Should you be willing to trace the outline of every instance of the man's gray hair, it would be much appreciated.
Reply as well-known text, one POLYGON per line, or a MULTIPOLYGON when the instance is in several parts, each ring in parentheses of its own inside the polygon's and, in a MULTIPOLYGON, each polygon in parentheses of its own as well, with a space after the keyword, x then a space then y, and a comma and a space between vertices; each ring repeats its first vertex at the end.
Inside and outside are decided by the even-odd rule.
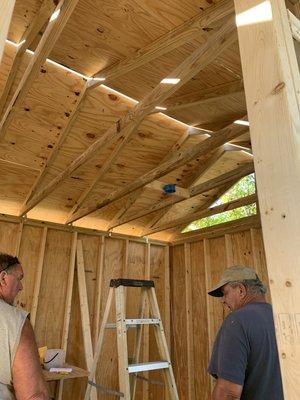
POLYGON ((3 271, 7 271, 5 272, 10 273, 16 266, 20 264, 20 262, 18 258, 14 256, 4 253, 0 253, 0 272, 3 271))
POLYGON ((228 284, 232 287, 235 287, 240 284, 241 284, 246 287, 247 293, 254 295, 262 295, 266 294, 267 290, 265 285, 259 280, 261 279, 253 279, 249 280, 244 280, 231 282, 228 284))

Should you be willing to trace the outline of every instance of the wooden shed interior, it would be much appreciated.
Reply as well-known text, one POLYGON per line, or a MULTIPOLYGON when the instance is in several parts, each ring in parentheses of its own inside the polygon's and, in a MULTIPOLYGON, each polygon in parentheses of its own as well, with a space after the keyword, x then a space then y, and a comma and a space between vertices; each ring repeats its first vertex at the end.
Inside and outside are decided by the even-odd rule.
MULTIPOLYGON (((0 167, 0 251, 18 255, 25 271, 24 288, 18 297, 18 305, 29 311, 39 346, 65 349, 67 363, 89 370, 112 278, 154 279, 180 400, 210 400, 212 383, 206 371, 212 343, 225 314, 219 301, 207 297, 207 289, 216 282, 224 269, 234 263, 252 266, 271 290, 285 391, 288 400, 299 399, 300 385, 294 385, 290 376, 300 358, 299 309, 299 250, 300 224, 297 208, 300 188, 299 99, 300 87, 297 60, 300 38, 300 3, 296 0, 114 0, 3 0, 0 9, 0 167), (257 202, 257 215, 183 234, 182 229, 194 220, 257 202), (241 178, 255 172, 257 179, 257 193, 211 209, 211 205, 241 178), (263 17, 259 21, 243 23, 250 10, 263 17), (78 242, 83 250, 83 262, 79 269, 78 242), (270 6, 271 18, 262 16, 270 6), (282 271, 282 262, 287 262, 286 275, 282 271), (279 239, 282 249, 275 245, 279 239)), ((114 332, 108 332, 95 379, 103 385, 118 391, 116 340, 114 332)), ((78 400, 84 398, 87 379, 83 377, 50 383, 54 399, 78 400)), ((136 399, 159 400, 168 398, 160 372, 149 372, 150 382, 138 379, 136 399)), ((152 327, 144 330, 141 360, 158 359, 152 327)), ((127 290, 127 313, 133 317, 138 311, 138 302, 132 288, 127 290)), ((109 394, 93 392, 93 399, 111 399, 109 394)), ((129 333, 129 353, 133 352, 134 336, 129 333)))

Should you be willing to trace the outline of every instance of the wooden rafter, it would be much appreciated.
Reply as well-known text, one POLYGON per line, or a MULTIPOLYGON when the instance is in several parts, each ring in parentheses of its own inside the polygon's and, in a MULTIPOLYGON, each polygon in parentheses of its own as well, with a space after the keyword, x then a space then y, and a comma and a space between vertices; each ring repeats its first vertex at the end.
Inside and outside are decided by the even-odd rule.
MULTIPOLYGON (((191 194, 191 197, 204 193, 210 190, 218 187, 222 187, 229 184, 229 187, 235 182, 246 175, 250 174, 254 171, 254 167, 253 163, 248 163, 229 172, 223 174, 218 177, 214 178, 210 180, 200 184, 194 187, 196 194, 191 194)), ((175 204, 185 200, 185 199, 176 198, 168 198, 157 203, 156 203, 151 207, 138 213, 127 215, 120 219, 119 219, 118 223, 110 227, 113 228, 120 225, 125 224, 133 220, 138 219, 159 210, 167 208, 175 204)))
MULTIPOLYGON (((228 181, 224 184, 225 185, 217 186, 217 190, 213 195, 209 195, 204 202, 202 201, 201 200, 201 204, 197 206, 197 205, 193 207, 193 213, 206 211, 222 196, 233 186, 236 184, 236 183, 240 178, 229 181, 228 181)), ((185 222, 184 224, 177 226, 175 230, 175 235, 177 235, 179 230, 181 232, 186 226, 185 222)), ((157 220, 157 223, 151 227, 153 227, 158 226, 160 220, 157 220)), ((145 229, 143 233, 147 232, 145 231, 145 229)), ((171 237, 175 236, 173 234, 171 237)), ((174 228, 171 230, 174 231, 174 228)))
POLYGON ((109 231, 114 225, 118 223, 118 222, 126 213, 138 199, 140 197, 144 190, 144 188, 142 188, 130 194, 126 200, 124 206, 119 209, 108 225, 106 229, 109 231))
POLYGON ((201 104, 201 102, 209 101, 212 99, 217 99, 223 96, 229 96, 243 91, 243 80, 237 80, 232 82, 231 82, 208 88, 204 89, 199 89, 190 93, 185 94, 176 96, 168 99, 162 104, 169 110, 173 110, 182 108, 187 107, 191 105, 201 104))
MULTIPOLYGON (((208 39, 208 41, 191 55, 173 71, 169 74, 181 80, 178 84, 172 87, 159 83, 154 90, 135 108, 141 110, 140 117, 137 117, 135 123, 125 128, 118 140, 117 144, 112 152, 101 167, 93 181, 82 194, 71 211, 67 219, 67 223, 71 221, 74 215, 80 208, 89 195, 111 167, 114 162, 139 125, 143 118, 158 105, 181 87, 207 65, 207 55, 205 49, 209 41, 212 47, 218 40, 219 36, 218 31, 208 39), (147 108, 151 105, 151 109, 147 108)), ((215 48, 214 58, 222 52, 230 44, 232 39, 229 39, 228 43, 224 46, 224 42, 215 48)), ((228 25, 230 28, 230 19, 228 25)), ((209 62, 213 61, 211 58, 209 62)))
POLYGON ((192 213, 182 217, 173 220, 168 222, 162 223, 148 230, 147 232, 143 233, 144 237, 161 231, 166 230, 180 226, 180 225, 187 224, 193 221, 204 218, 237 208, 255 203, 257 201, 257 197, 255 194, 239 199, 214 207, 210 208, 210 209, 192 213))
MULTIPOLYGON (((128 139, 146 116, 162 101, 169 97, 181 86, 209 64, 230 45, 236 41, 236 30, 234 18, 230 17, 227 22, 221 28, 211 35, 207 42, 190 55, 182 64, 173 71, 173 76, 181 79, 177 85, 167 85, 160 82, 153 90, 143 101, 138 104, 108 130, 83 153, 76 159, 60 174, 55 178, 42 190, 35 194, 21 211, 22 215, 26 213, 47 196, 63 182, 71 173, 82 165, 86 161, 97 151, 101 148, 102 152, 105 147, 117 141, 117 145, 111 155, 102 167, 99 173, 100 174, 108 170, 128 139)), ((89 193, 92 190, 98 180, 98 176, 90 187, 89 193)), ((76 213, 68 219, 67 223, 72 222, 76 213)))
MULTIPOLYGON (((164 35, 159 39, 143 50, 139 51, 139 56, 143 59, 138 62, 143 64, 151 60, 142 55, 147 54, 152 59, 159 57, 170 51, 168 39, 172 38, 172 48, 174 49, 190 40, 190 36, 189 31, 194 33, 195 28, 191 30, 192 25, 198 26, 197 31, 198 36, 200 32, 205 33, 204 27, 225 17, 233 12, 232 2, 224 0, 206 10, 196 17, 164 35)), ((29 211, 27 204, 39 188, 41 182, 46 173, 56 158, 59 149, 70 131, 76 120, 87 96, 90 91, 101 84, 100 80, 92 79, 86 83, 85 87, 82 92, 80 98, 72 112, 72 114, 53 151, 44 168, 40 173, 29 192, 21 209, 23 214, 29 211)), ((107 160, 107 164, 99 173, 99 179, 96 178, 89 188, 83 193, 74 206, 69 215, 70 217, 80 207, 92 189, 104 174, 109 163, 107 160)), ((119 69, 118 75, 119 77, 122 73, 119 69)), ((128 60, 123 62, 126 64, 128 60)), ((118 152, 116 148, 115 154, 118 152)), ((130 57, 130 62, 133 60, 130 57)), ((111 158, 114 158, 112 153, 111 158)), ((99 142, 101 146, 102 141, 99 142)))
POLYGON ((193 174, 189 179, 186 186, 190 187, 194 186, 204 173, 208 170, 224 155, 225 151, 224 146, 227 146, 225 145, 227 144, 223 145, 218 148, 213 152, 205 163, 198 166, 193 174))
POLYGON ((231 0, 222 0, 203 11, 191 19, 162 36, 144 48, 139 50, 133 55, 113 65, 101 70, 94 75, 94 77, 101 77, 106 79, 106 81, 111 81, 137 68, 142 66, 151 61, 160 57, 192 40, 201 36, 206 35, 209 26, 214 23, 221 20, 234 12, 233 4, 231 0))
POLYGON ((22 60, 24 54, 45 24, 49 19, 55 9, 55 5, 53 0, 44 0, 38 12, 34 18, 32 22, 25 32, 20 42, 21 43, 17 49, 13 62, 0 99, 0 118, 2 118, 4 109, 12 86, 16 76, 17 72, 22 60))
POLYGON ((293 37, 297 42, 300 42, 300 21, 292 12, 288 11, 289 21, 293 37))
POLYGON ((50 20, 33 56, 22 77, 15 92, 12 97, 2 117, 0 124, 0 140, 4 138, 8 128, 17 111, 31 88, 33 83, 39 72, 41 66, 45 61, 47 56, 55 44, 60 34, 72 13, 78 2, 78 0, 61 0, 55 10, 60 13, 59 14, 56 19, 50 20))
POLYGON ((220 146, 230 140, 242 134, 246 131, 245 127, 232 124, 215 135, 182 152, 175 153, 173 157, 165 162, 161 165, 155 168, 124 187, 117 189, 111 193, 100 203, 86 208, 76 214, 70 222, 72 222, 89 214, 132 192, 137 189, 146 185, 154 180, 159 178, 180 167, 196 157, 211 151, 215 148, 220 146))
POLYGON ((255 215, 253 216, 247 217, 225 223, 218 224, 208 228, 200 229, 187 233, 178 233, 176 236, 172 237, 172 244, 176 245, 189 242, 198 241, 204 238, 211 238, 215 237, 222 236, 227 233, 232 233, 242 231, 244 231, 248 229, 260 227, 261 224, 259 215, 255 215))

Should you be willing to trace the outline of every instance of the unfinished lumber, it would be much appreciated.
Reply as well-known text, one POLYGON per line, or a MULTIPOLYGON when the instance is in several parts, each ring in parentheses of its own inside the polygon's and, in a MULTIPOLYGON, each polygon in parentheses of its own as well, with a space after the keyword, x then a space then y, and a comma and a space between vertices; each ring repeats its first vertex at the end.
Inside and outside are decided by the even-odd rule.
POLYGON ((195 371, 194 354, 193 317, 193 310, 192 287, 191 259, 190 248, 190 243, 184 243, 184 258, 185 278, 185 282, 186 308, 185 312, 187 321, 186 320, 187 333, 186 331, 187 339, 187 359, 188 363, 187 367, 188 371, 188 395, 189 400, 195 400, 195 388, 194 369, 195 371))
POLYGON ((203 99, 199 99, 194 101, 182 103, 178 103, 171 106, 167 107, 167 111, 170 112, 176 111, 184 109, 193 107, 200 106, 211 103, 212 102, 220 102, 231 98, 235 95, 236 96, 240 96, 244 95, 244 91, 235 91, 235 92, 218 95, 216 96, 203 99))
POLYGON ((203 174, 211 168, 225 153, 225 148, 226 144, 222 146, 221 146, 213 152, 207 161, 197 169, 193 175, 189 178, 187 185, 189 187, 191 187, 195 185, 203 175, 203 174))
POLYGON ((34 18, 32 22, 26 30, 21 40, 16 52, 10 71, 0 98, 0 119, 2 118, 4 109, 12 86, 14 82, 17 72, 24 54, 45 24, 49 19, 55 8, 55 3, 51 0, 44 0, 38 12, 34 18))
POLYGON ((60 34, 76 6, 79 0, 61 0, 55 9, 55 13, 58 13, 57 17, 50 19, 47 27, 38 45, 36 50, 21 79, 16 90, 9 103, 2 117, 0 124, 0 140, 3 140, 10 124, 17 112, 20 106, 27 95, 33 83, 39 72, 41 66, 45 61, 47 56, 54 46, 60 34))
MULTIPOLYGON (((254 163, 248 163, 233 170, 223 174, 217 177, 212 179, 190 188, 190 198, 195 196, 206 192, 212 189, 223 186, 227 184, 232 185, 236 181, 241 178, 253 172, 254 172, 254 163)), ((150 208, 134 214, 126 216, 118 222, 120 225, 142 217, 151 213, 175 204, 186 199, 180 199, 168 198, 162 201, 155 204, 150 208)))
POLYGON ((235 41, 235 37, 231 31, 235 29, 230 18, 227 25, 226 23, 224 31, 222 28, 210 37, 207 42, 193 53, 174 70, 169 75, 174 76, 180 80, 176 85, 166 85, 162 83, 158 84, 150 94, 139 104, 135 108, 132 113, 137 115, 132 120, 131 124, 124 127, 122 134, 118 139, 116 146, 110 155, 101 167, 97 175, 93 181, 85 191, 81 195, 75 206, 67 219, 67 224, 71 221, 73 216, 79 209, 88 196, 112 165, 143 119, 148 114, 158 105, 181 87, 201 70, 210 63, 231 44, 235 41), (223 39, 220 41, 220 31, 223 39), (210 46, 215 49, 211 52, 210 46))
POLYGON ((114 227, 122 218, 127 212, 135 203, 144 191, 144 188, 140 188, 142 189, 136 191, 129 195, 125 202, 124 206, 120 208, 108 225, 107 228, 108 231, 114 227))
MULTIPOLYGON (((217 31, 211 35, 205 44, 201 46, 173 71, 173 76, 181 78, 177 85, 167 85, 161 82, 154 89, 143 101, 139 103, 115 124, 110 128, 84 152, 76 159, 60 174, 49 183, 46 187, 35 194, 21 210, 21 215, 25 214, 60 185, 72 172, 78 168, 92 156, 96 152, 105 148, 116 141, 120 141, 108 161, 100 168, 106 171, 110 166, 123 147, 120 143, 126 142, 145 117, 162 101, 170 96, 181 86, 209 64, 230 45, 236 41, 236 32, 234 18, 230 17, 228 21, 217 31)), ((65 222, 68 223, 74 221, 74 215, 65 222)), ((89 191, 94 187, 95 181, 89 191)))
POLYGON ((240 199, 234 200, 230 202, 204 210, 199 211, 185 216, 156 226, 145 232, 144 231, 142 236, 147 236, 152 234, 158 232, 169 229, 185 224, 187 224, 193 221, 204 218, 237 208, 255 203, 257 200, 257 195, 250 195, 240 199))
POLYGON ((182 152, 178 152, 169 160, 168 160, 161 165, 142 176, 131 183, 114 191, 110 194, 100 203, 86 208, 73 216, 72 220, 67 222, 72 222, 97 210, 100 209, 114 201, 155 180, 165 175, 196 157, 209 152, 215 148, 240 135, 245 132, 245 127, 231 125, 212 137, 210 137, 202 142, 182 152))
MULTIPOLYGON (((76 260, 77 270, 78 285, 80 305, 81 320, 84 349, 86 364, 88 371, 90 371, 93 365, 93 349, 91 331, 90 319, 88 303, 87 291, 85 275, 84 263, 82 241, 78 239, 77 244, 76 260)), ((97 400, 97 393, 95 388, 92 388, 91 393, 91 400, 97 400)))
POLYGON ((94 75, 94 77, 98 77, 105 78, 106 82, 109 82, 129 72, 146 64, 155 59, 160 57, 194 39, 204 35, 208 27, 214 23, 219 21, 228 16, 234 12, 233 5, 230 0, 222 0, 203 11, 191 19, 162 36, 149 45, 142 49, 136 51, 136 53, 121 61, 101 70, 94 75))
POLYGON ((76 106, 72 111, 69 119, 68 123, 59 137, 53 149, 42 170, 40 171, 35 180, 27 195, 26 199, 21 208, 21 210, 26 209, 26 205, 35 194, 39 187, 43 179, 53 164, 59 152, 69 133, 73 126, 85 98, 87 94, 87 83, 81 93, 76 106))
POLYGON ((275 322, 278 327, 276 331, 285 398, 297 399, 300 395, 298 368, 300 361, 300 343, 298 333, 298 322, 300 295, 299 261, 300 257, 299 239, 300 235, 300 218, 298 201, 300 194, 300 146, 299 137, 300 115, 300 81, 299 70, 285 5, 283 1, 270 0, 263 3, 258 0, 235 0, 240 48, 252 143, 255 165, 262 226, 275 322), (254 16, 264 16, 263 20, 256 24, 254 16), (245 23, 247 16, 254 24, 245 23))
POLYGON ((196 91, 167 99, 163 104, 168 110, 173 110, 183 108, 191 104, 197 104, 197 102, 202 102, 207 100, 219 98, 221 96, 229 96, 239 92, 243 91, 243 80, 237 80, 235 81, 216 86, 204 89, 199 89, 196 91))
POLYGON ((94 312, 93 333, 94 347, 96 346, 96 342, 98 337, 100 325, 100 313, 101 303, 102 289, 101 291, 102 285, 104 266, 105 244, 105 236, 100 236, 99 239, 99 246, 97 266, 96 277, 96 282, 95 286, 96 288, 95 293, 94 308, 94 312))
POLYGON ((35 327, 37 312, 39 297, 40 293, 41 281, 43 269, 45 251, 47 236, 48 227, 44 227, 41 242, 38 262, 36 275, 35 280, 34 290, 32 304, 30 315, 30 320, 33 327, 34 328, 35 327))
MULTIPOLYGON (((68 345, 69 331, 71 312, 72 299, 74 278, 75 266, 76 257, 77 241, 77 232, 74 232, 72 236, 72 240, 70 252, 70 256, 68 276, 67 291, 66 295, 64 319, 62 336, 61 347, 64 351, 64 355, 66 355, 68 345)), ((57 400, 61 400, 63 392, 63 380, 60 380, 58 389, 57 400)))
POLYGON ((15 0, 4 0, 1 2, 0 9, 0 64, 1 62, 3 53, 5 45, 5 39, 6 41, 13 10, 14 10, 15 0))
POLYGON ((172 237, 171 241, 173 245, 183 244, 187 242, 193 242, 198 241, 205 238, 214 238, 222 236, 228 233, 233 233, 243 231, 248 229, 257 228, 261 227, 260 217, 256 215, 247 217, 225 223, 218 224, 208 228, 203 228, 186 233, 178 233, 172 237))
POLYGON ((288 10, 288 14, 290 26, 293 38, 298 42, 300 42, 300 21, 293 13, 288 10))

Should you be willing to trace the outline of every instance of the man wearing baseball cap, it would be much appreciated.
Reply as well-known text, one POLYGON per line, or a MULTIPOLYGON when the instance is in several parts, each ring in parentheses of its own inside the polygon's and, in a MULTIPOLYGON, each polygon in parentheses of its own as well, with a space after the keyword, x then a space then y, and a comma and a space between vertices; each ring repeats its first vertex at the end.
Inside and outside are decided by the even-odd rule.
POLYGON ((49 399, 47 388, 42 374, 33 330, 28 318, 28 313, 15 307, 14 302, 18 292, 22 290, 23 269, 18 258, 7 254, 0 253, 0 352, 1 356, 0 367, 0 399, 5 400, 26 399, 45 400, 49 399))
POLYGON ((222 303, 228 307, 231 312, 224 321, 216 337, 208 369, 210 374, 217 379, 212 396, 213 400, 284 400, 272 310, 271 305, 266 302, 265 297, 266 289, 253 269, 243 266, 233 266, 223 273, 219 282, 207 293, 212 296, 221 298, 222 303))

